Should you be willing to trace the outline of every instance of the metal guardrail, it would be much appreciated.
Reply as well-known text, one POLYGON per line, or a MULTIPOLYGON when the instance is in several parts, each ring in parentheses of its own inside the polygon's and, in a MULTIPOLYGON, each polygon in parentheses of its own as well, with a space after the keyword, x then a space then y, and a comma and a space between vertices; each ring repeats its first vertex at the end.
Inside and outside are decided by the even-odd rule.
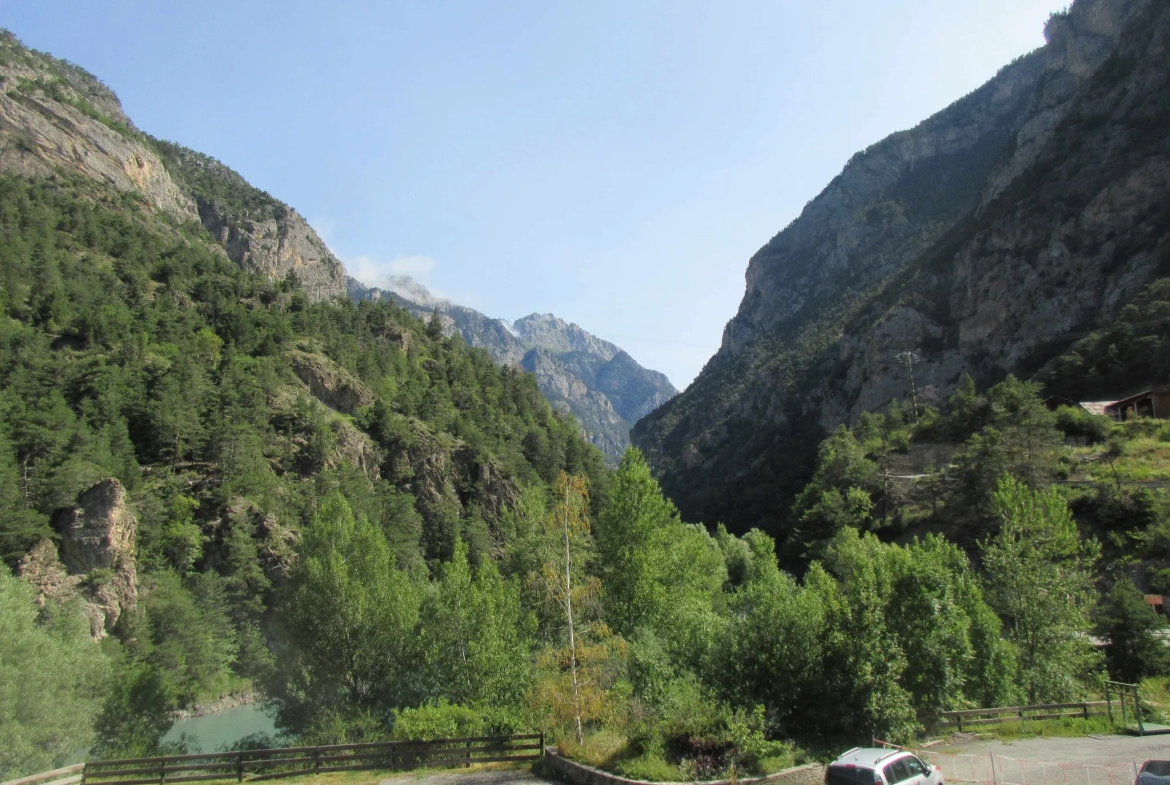
POLYGON ((1005 707, 944 712, 940 713, 940 727, 947 728, 953 727, 962 732, 965 727, 1003 723, 1013 721, 1061 719, 1067 717, 1078 717, 1087 719, 1093 714, 1105 714, 1109 708, 1106 701, 1087 701, 1073 703, 1043 704, 1027 706, 1005 707))
POLYGON ((544 734, 521 735, 459 738, 428 741, 400 741, 226 752, 89 762, 84 765, 80 780, 81 785, 141 785, 235 779, 239 782, 320 773, 366 769, 411 769, 426 765, 443 766, 465 766, 477 763, 536 760, 544 754, 544 734))

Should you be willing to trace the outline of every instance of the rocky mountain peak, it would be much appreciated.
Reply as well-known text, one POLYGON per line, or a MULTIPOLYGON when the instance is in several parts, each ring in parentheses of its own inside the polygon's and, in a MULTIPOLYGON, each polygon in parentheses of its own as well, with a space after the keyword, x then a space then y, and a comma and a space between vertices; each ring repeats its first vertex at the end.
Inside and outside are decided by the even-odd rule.
POLYGON ((556 352, 578 351, 608 361, 622 350, 610 342, 597 338, 576 324, 568 322, 550 313, 544 314, 534 313, 519 319, 512 323, 512 327, 521 340, 530 345, 542 346, 556 352))

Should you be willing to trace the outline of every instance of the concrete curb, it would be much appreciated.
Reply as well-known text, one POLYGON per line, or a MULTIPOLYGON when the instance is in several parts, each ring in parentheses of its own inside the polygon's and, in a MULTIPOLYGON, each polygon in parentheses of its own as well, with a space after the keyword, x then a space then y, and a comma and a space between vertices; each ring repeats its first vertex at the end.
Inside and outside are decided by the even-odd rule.
MULTIPOLYGON (((546 748, 545 764, 572 785, 684 785, 680 783, 652 783, 645 781, 630 779, 570 760, 560 755, 553 747, 546 748)), ((821 764, 814 763, 784 770, 767 776, 741 779, 736 778, 735 785, 822 785, 825 767, 821 764)), ((733 785, 731 780, 706 781, 702 785, 733 785)))

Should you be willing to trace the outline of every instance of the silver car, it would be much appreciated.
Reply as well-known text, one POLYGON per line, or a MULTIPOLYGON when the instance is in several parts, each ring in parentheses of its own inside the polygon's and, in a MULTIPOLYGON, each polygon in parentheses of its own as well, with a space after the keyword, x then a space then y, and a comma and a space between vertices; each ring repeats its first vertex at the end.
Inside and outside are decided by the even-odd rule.
MULTIPOLYGON (((938 767, 927 764, 911 753, 905 750, 877 748, 854 748, 842 754, 826 768, 825 785, 944 785, 942 773, 938 767)), ((1169 781, 1157 783, 1139 783, 1136 785, 1170 785, 1169 781)))

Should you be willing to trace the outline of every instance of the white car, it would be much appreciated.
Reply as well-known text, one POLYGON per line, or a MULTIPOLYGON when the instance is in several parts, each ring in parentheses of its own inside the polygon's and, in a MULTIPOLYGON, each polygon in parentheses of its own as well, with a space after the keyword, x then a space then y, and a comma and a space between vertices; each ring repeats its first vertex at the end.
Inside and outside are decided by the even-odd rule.
POLYGON ((925 763, 911 753, 903 750, 878 748, 854 748, 841 755, 826 768, 825 785, 945 785, 940 768, 925 763))

